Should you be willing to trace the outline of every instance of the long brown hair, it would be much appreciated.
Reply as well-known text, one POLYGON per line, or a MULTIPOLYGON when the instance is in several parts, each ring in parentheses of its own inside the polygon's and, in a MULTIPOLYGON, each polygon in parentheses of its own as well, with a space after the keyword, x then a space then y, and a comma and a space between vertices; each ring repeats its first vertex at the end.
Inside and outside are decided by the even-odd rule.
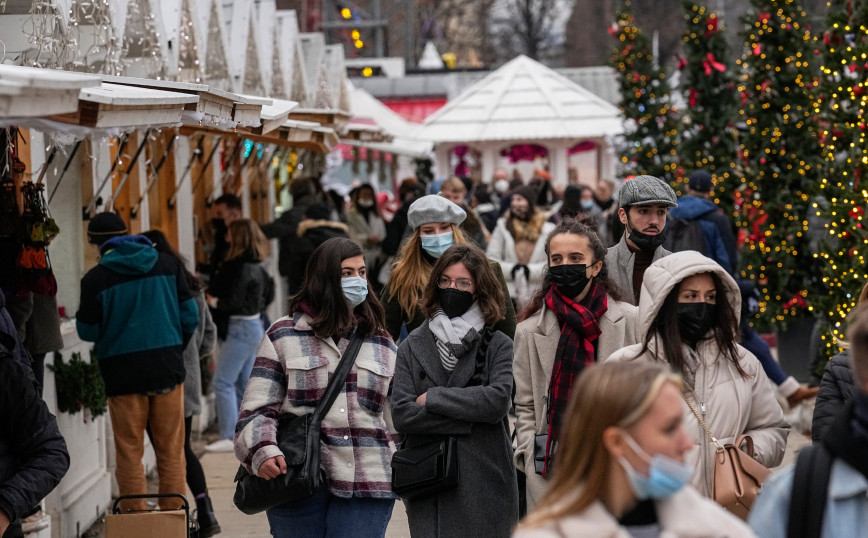
POLYGON ((603 434, 610 427, 626 428, 641 420, 652 406, 666 383, 674 383, 680 390, 681 379, 661 366, 648 363, 614 361, 586 367, 577 380, 573 390, 555 460, 554 473, 546 493, 535 510, 523 521, 523 525, 536 526, 581 512, 604 495, 609 487, 610 477, 609 473, 613 459, 603 442, 603 434))
POLYGON ((476 287, 475 299, 479 303, 486 325, 492 325, 505 317, 505 299, 503 290, 483 251, 477 246, 470 243, 465 244, 452 246, 442 254, 433 268, 422 298, 422 309, 426 316, 431 316, 439 308, 438 279, 449 266, 461 262, 467 269, 476 287))
POLYGON ((228 227, 228 233, 230 240, 230 245, 225 260, 231 260, 239 257, 247 253, 256 261, 261 261, 267 257, 269 250, 269 244, 267 239, 259 227, 257 223, 249 219, 238 219, 231 222, 228 227))
MULTIPOLYGON (((550 255, 550 245, 553 238, 561 234, 571 234, 587 238, 594 257, 593 263, 602 261, 602 268, 594 280, 604 288, 606 292, 615 300, 621 300, 621 294, 617 285, 610 279, 605 261, 607 249, 593 228, 584 221, 570 218, 566 218, 552 230, 546 239, 545 250, 547 263, 550 255)), ((519 316, 519 321, 525 320, 543 307, 545 297, 552 283, 546 267, 540 288, 535 294, 529 303, 519 316)))
MULTIPOLYGON (((430 279, 432 264, 424 258, 421 242, 420 225, 401 247, 397 260, 394 264, 387 288, 389 297, 398 297, 398 303, 409 319, 414 318, 421 299, 421 294, 430 279)), ((454 245, 466 244, 467 240, 457 225, 451 224, 453 235, 454 245)))
MULTIPOLYGON (((668 294, 656 316, 652 321, 638 356, 649 351, 651 341, 656 339, 658 344, 658 358, 669 363, 673 371, 683 375, 685 371, 685 359, 682 340, 677 319, 678 296, 681 283, 679 282, 668 294)), ((742 377, 749 377, 741 365, 738 357, 737 344, 739 320, 720 277, 715 273, 709 272, 716 288, 717 322, 713 329, 714 338, 722 354, 723 359, 731 361, 742 377)))
POLYGON ((311 325, 317 337, 324 338, 346 335, 356 324, 363 335, 369 336, 385 331, 385 316, 383 307, 368 283, 368 294, 364 301, 351 310, 341 287, 341 264, 345 259, 364 255, 361 247, 355 242, 347 238, 335 237, 324 242, 314 250, 307 264, 304 281, 299 292, 289 299, 289 310, 292 314, 300 310, 307 310, 315 313, 312 317, 311 325))

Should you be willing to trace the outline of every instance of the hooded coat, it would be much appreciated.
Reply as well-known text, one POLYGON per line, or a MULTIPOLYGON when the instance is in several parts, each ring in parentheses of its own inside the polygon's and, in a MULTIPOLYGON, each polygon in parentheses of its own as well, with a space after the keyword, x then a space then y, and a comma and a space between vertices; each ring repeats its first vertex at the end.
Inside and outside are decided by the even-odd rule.
MULTIPOLYGON (((776 388, 770 383, 757 358, 741 346, 736 346, 739 362, 746 375, 742 376, 732 362, 723 358, 721 351, 713 337, 698 342, 695 352, 684 344, 685 358, 696 361, 695 385, 692 391, 685 385, 686 397, 698 412, 704 415, 704 421, 721 444, 734 443, 741 434, 751 435, 754 445, 754 458, 766 467, 778 466, 783 459, 789 427, 775 396, 776 388)), ((694 251, 684 251, 667 256, 653 263, 645 272, 637 317, 641 320, 640 339, 643 343, 650 328, 668 294, 686 278, 700 273, 715 273, 723 283, 724 289, 717 292, 725 293, 736 314, 740 309, 740 293, 735 281, 714 261, 694 251)), ((696 444, 684 458, 696 469, 690 483, 708 497, 712 490, 714 445, 686 403, 684 407, 685 430, 696 444)), ((627 347, 613 354, 607 360, 665 363, 658 334, 649 343, 649 349, 642 353, 642 343, 627 347)), ((737 336, 738 326, 731 328, 737 336)))
POLYGON ((102 245, 100 263, 82 277, 79 309, 76 315, 76 325, 79 336, 82 340, 95 342, 100 370, 104 380, 107 395, 139 394, 171 388, 183 382, 185 377, 183 350, 200 322, 195 297, 189 287, 181 263, 172 256, 157 252, 150 240, 141 235, 126 235, 111 239, 102 245))

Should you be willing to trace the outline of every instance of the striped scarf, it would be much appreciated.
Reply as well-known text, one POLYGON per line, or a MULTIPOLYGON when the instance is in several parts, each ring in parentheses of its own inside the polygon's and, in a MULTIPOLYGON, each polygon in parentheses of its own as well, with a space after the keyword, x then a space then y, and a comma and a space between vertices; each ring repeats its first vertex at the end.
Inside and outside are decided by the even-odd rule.
POLYGON ((438 353, 444 368, 448 373, 453 371, 459 359, 472 349, 484 326, 484 318, 478 302, 474 302, 467 312, 462 315, 450 319, 442 310, 438 309, 429 321, 429 328, 434 335, 438 353))
POLYGON ((592 365, 596 360, 594 342, 601 334, 598 319, 608 310, 605 288, 593 282, 586 296, 578 303, 562 295, 553 284, 545 296, 545 305, 554 312, 562 328, 556 352, 548 393, 548 417, 549 427, 546 446, 546 456, 543 476, 547 476, 550 464, 550 456, 554 457, 554 448, 559 438, 562 420, 568 406, 571 389, 575 379, 587 365, 592 365))

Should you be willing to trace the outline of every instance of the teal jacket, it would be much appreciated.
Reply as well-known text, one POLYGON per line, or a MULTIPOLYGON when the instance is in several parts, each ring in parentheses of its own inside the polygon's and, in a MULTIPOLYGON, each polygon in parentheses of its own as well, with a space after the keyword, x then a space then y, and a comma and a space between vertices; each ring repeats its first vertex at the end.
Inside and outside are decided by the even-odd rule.
POLYGON ((198 310, 193 293, 188 286, 184 269, 175 257, 158 253, 145 236, 129 235, 111 239, 102 246, 100 263, 88 272, 81 281, 81 297, 76 319, 77 332, 83 340, 94 342, 108 396, 168 390, 184 381, 183 349, 198 325, 198 310))

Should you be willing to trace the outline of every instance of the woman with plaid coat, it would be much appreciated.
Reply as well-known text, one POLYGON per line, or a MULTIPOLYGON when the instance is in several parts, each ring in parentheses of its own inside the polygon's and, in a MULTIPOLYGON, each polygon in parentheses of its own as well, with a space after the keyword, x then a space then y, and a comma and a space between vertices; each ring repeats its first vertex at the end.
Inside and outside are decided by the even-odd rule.
POLYGON ((326 484, 310 498, 289 502, 266 511, 272 534, 275 538, 292 537, 358 536, 364 538, 384 537, 396 496, 392 493, 390 461, 395 449, 391 429, 384 416, 388 391, 395 368, 396 346, 385 330, 383 308, 368 286, 365 262, 360 246, 348 238, 334 238, 325 242, 314 251, 309 261, 302 289, 290 299, 290 314, 271 325, 261 343, 243 401, 235 434, 235 454, 248 471, 268 480, 286 472, 285 459, 277 445, 277 422, 283 417, 310 413, 315 409, 355 330, 366 336, 345 382, 345 387, 326 414, 321 425, 321 462, 326 484))

